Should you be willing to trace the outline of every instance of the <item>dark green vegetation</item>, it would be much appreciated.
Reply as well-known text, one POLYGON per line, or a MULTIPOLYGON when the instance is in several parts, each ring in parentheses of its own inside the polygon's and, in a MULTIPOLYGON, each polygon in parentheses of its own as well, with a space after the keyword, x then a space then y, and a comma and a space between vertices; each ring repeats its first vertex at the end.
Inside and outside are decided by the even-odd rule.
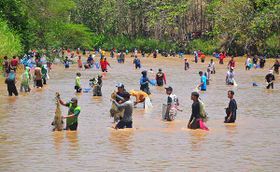
POLYGON ((101 47, 107 50, 114 48, 118 49, 122 49, 126 48, 130 50, 134 48, 143 49, 147 52, 151 51, 155 49, 166 50, 183 51, 190 52, 195 49, 199 49, 210 55, 213 51, 226 51, 231 54, 241 54, 245 53, 260 54, 267 53, 273 55, 279 54, 280 40, 280 5, 279 0, 152 0, 154 1, 146 0, 0 0, 0 56, 19 54, 30 49, 40 49, 45 48, 49 49, 62 47, 91 49, 94 47, 101 47))

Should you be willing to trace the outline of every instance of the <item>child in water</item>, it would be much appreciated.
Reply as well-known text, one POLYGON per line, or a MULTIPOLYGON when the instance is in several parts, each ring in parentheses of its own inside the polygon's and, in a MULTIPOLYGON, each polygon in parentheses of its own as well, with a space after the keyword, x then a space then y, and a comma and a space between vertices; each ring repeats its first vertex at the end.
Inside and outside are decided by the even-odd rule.
POLYGON ((78 72, 76 75, 75 83, 75 87, 74 87, 76 91, 76 93, 81 93, 82 90, 81 85, 80 76, 81 78, 81 73, 78 72))

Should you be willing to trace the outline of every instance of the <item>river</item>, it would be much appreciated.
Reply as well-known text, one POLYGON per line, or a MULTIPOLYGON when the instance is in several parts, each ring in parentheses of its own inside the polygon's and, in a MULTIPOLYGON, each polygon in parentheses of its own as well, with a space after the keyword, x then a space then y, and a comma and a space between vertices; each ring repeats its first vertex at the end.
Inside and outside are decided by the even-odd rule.
MULTIPOLYGON (((270 65, 266 65, 265 69, 254 69, 250 71, 244 71, 244 59, 237 61, 236 75, 237 87, 225 86, 226 65, 219 65, 216 59, 216 74, 212 76, 212 80, 206 93, 200 94, 210 118, 207 125, 211 131, 190 130, 185 127, 190 116, 192 102, 190 98, 190 94, 199 82, 198 70, 205 70, 209 60, 204 64, 190 62, 191 68, 187 71, 183 70, 183 60, 175 58, 142 59, 143 68, 148 69, 152 68, 156 71, 161 67, 167 75, 168 85, 172 86, 179 99, 183 112, 179 112, 176 120, 172 122, 161 122, 161 106, 166 100, 165 89, 156 87, 151 87, 153 107, 150 111, 144 111, 140 105, 135 109, 133 115, 134 129, 116 130, 111 129, 113 119, 109 117, 110 101, 110 95, 114 89, 117 82, 123 82, 127 90, 134 89, 139 90, 140 70, 135 70, 132 64, 132 59, 128 59, 125 64, 117 64, 116 60, 108 59, 112 66, 103 81, 103 98, 94 98, 91 93, 84 93, 76 95, 74 91, 74 81, 77 70, 76 65, 71 66, 69 70, 65 70, 62 65, 54 65, 47 86, 40 90, 33 89, 30 94, 22 94, 18 97, 8 97, 5 84, 0 84, 0 171, 22 172, 37 171, 279 171, 280 157, 280 132, 279 127, 280 117, 279 113, 280 87, 279 76, 276 76, 275 90, 265 90, 264 85, 264 77, 267 73, 270 65), (70 100, 72 96, 77 96, 82 110, 79 119, 78 132, 52 132, 51 124, 55 110, 55 102, 54 97, 56 91, 60 92, 63 100, 70 100), (236 92, 235 98, 238 104, 237 123, 225 125, 223 121, 225 115, 224 108, 228 105, 227 90, 232 89, 236 92), (259 86, 253 87, 251 82, 256 82, 259 86)), ((100 72, 92 69, 85 71, 81 71, 82 86, 88 87, 88 80, 100 72)), ((63 114, 67 114, 67 108, 62 107, 63 114)))

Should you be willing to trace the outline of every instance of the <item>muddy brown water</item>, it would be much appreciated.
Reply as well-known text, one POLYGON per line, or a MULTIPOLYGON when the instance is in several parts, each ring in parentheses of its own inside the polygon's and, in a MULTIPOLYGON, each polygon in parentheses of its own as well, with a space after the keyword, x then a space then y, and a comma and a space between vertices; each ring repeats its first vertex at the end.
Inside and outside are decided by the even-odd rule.
MULTIPOLYGON (((109 118, 110 100, 110 95, 118 81, 124 83, 127 89, 139 89, 140 70, 135 70, 132 64, 132 59, 128 59, 125 64, 117 64, 115 60, 109 59, 113 67, 105 77, 102 90, 104 96, 100 98, 94 98, 91 93, 83 93, 79 95, 74 94, 74 80, 77 69, 76 64, 66 71, 61 64, 54 66, 47 86, 41 90, 33 89, 30 94, 22 94, 18 97, 8 97, 5 84, 1 81, 0 92, 0 171, 202 171, 279 171, 280 157, 280 132, 279 128, 280 116, 279 112, 280 88, 279 75, 276 82, 274 90, 265 90, 264 85, 264 77, 268 70, 268 65, 263 69, 244 71, 244 59, 238 60, 236 74, 237 87, 225 86, 226 65, 220 65, 216 63, 217 73, 213 77, 207 92, 201 94, 201 98, 205 103, 210 118, 207 124, 211 131, 206 132, 199 130, 192 131, 185 128, 190 115, 191 105, 190 94, 199 82, 198 70, 205 70, 208 63, 202 64, 195 64, 191 61, 191 70, 183 71, 183 60, 171 58, 150 59, 142 59, 143 69, 155 69, 162 68, 167 75, 168 85, 173 86, 174 92, 179 98, 183 112, 179 112, 177 119, 173 122, 161 122, 161 106, 166 100, 164 88, 151 87, 153 107, 150 111, 144 111, 140 105, 134 110, 133 119, 134 129, 116 130, 110 129, 113 119, 109 118), (77 96, 82 110, 79 119, 79 127, 77 132, 52 132, 51 122, 55 111, 55 103, 54 96, 57 91, 61 93, 62 100, 70 100, 72 96, 77 96), (231 88, 237 93, 235 97, 238 103, 237 124, 223 125, 224 109, 228 103, 227 92, 231 88), (258 83, 259 87, 253 87, 252 82, 258 83)), ((83 87, 88 87, 88 80, 100 72, 96 70, 81 71, 83 87)), ((63 115, 67 113, 67 108, 62 108, 63 115)))

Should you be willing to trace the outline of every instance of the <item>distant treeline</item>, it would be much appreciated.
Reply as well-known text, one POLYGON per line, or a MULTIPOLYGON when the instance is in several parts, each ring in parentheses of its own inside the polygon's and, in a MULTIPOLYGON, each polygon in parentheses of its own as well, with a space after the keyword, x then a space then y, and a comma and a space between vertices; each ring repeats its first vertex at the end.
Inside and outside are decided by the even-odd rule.
POLYGON ((106 50, 115 49, 132 49, 136 48, 148 52, 154 51, 156 49, 167 51, 181 51, 189 53, 195 50, 200 50, 207 54, 211 54, 216 51, 223 51, 233 55, 241 55, 246 53, 255 54, 267 54, 274 56, 280 53, 280 7, 279 0, 159 0, 42 0, 0 0, 0 57, 6 55, 10 56, 19 54, 27 51, 30 49, 50 49, 63 47, 73 49, 78 48, 85 49, 89 49, 101 47, 106 50))

